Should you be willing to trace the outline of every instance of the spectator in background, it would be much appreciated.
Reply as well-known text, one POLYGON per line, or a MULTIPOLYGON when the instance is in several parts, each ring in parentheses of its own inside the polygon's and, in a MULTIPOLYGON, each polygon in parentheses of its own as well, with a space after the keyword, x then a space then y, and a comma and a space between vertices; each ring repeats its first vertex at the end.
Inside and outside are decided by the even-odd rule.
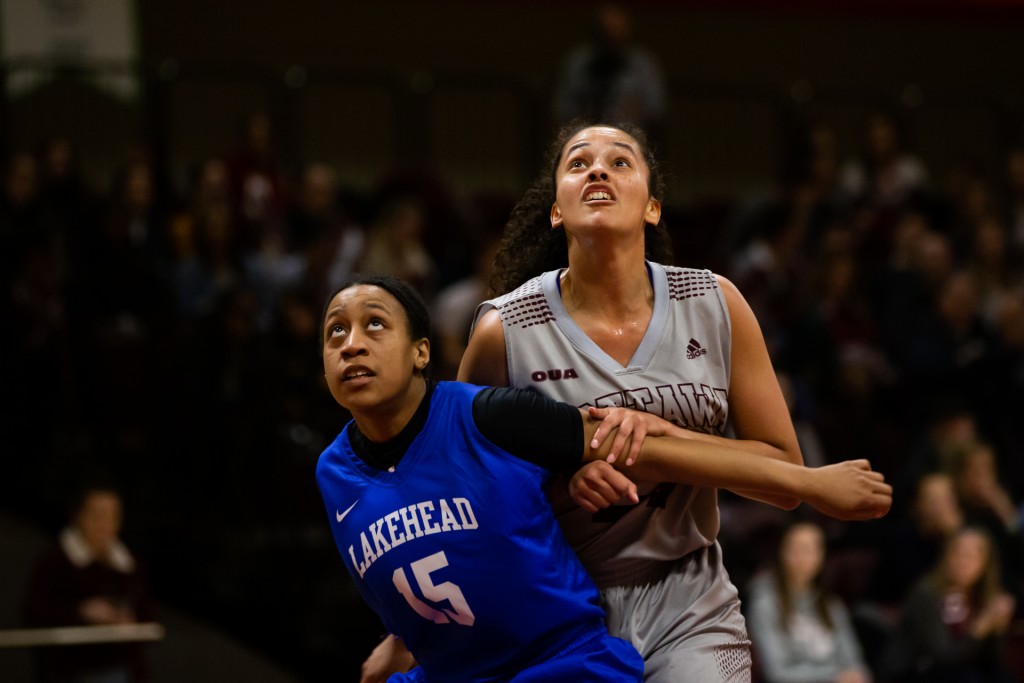
POLYGON ((792 144, 783 171, 783 183, 794 211, 794 217, 805 222, 807 237, 813 242, 817 233, 831 222, 841 220, 845 209, 843 195, 840 185, 840 160, 835 129, 831 124, 823 120, 814 120, 800 127, 799 132, 792 144))
POLYGON ((978 282, 969 270, 957 270, 950 274, 941 285, 933 308, 919 318, 917 329, 912 332, 908 340, 907 355, 902 359, 906 381, 917 383, 917 390, 927 392, 948 391, 965 396, 971 410, 980 411, 993 398, 992 393, 1000 369, 994 365, 995 337, 985 323, 980 306, 978 282))
MULTIPOLYGON (((43 551, 35 561, 25 595, 24 612, 26 623, 34 627, 129 624, 153 621, 155 612, 144 570, 119 536, 123 520, 122 499, 118 491, 104 484, 86 485, 72 507, 69 525, 60 532, 57 544, 43 551)), ((150 680, 148 657, 143 644, 130 642, 46 648, 38 653, 40 683, 137 683, 150 680)))
POLYGON ((356 265, 362 257, 366 239, 365 232, 342 203, 336 170, 324 163, 311 163, 305 167, 296 200, 288 211, 288 221, 293 247, 303 254, 305 287, 319 297, 320 293, 336 289, 352 277, 356 265))
POLYGON ((870 287, 868 294, 887 356, 895 363, 901 363, 907 352, 905 347, 909 337, 917 327, 918 318, 933 307, 939 287, 952 270, 954 265, 952 248, 948 239, 936 231, 929 216, 921 210, 905 210, 893 223, 891 239, 883 261, 864 276, 870 287))
POLYGON ((845 604, 824 585, 823 576, 826 554, 826 539, 821 527, 811 522, 796 522, 782 534, 774 567, 756 576, 751 582, 746 610, 755 658, 766 683, 869 683, 872 679, 845 604))
POLYGON ((937 470, 925 474, 913 485, 909 505, 905 504, 901 516, 892 518, 878 542, 879 564, 873 577, 868 596, 873 602, 891 606, 897 604, 907 593, 915 582, 937 564, 947 540, 964 526, 964 514, 958 498, 953 478, 946 472, 937 470))
POLYGON ((996 215, 992 214, 982 218, 975 224, 966 264, 978 284, 980 309, 983 320, 986 326, 993 330, 998 324, 998 310, 1004 297, 1015 295, 1014 288, 1024 285, 1024 272, 1019 261, 1011 248, 1008 231, 1005 225, 996 215))
POLYGON ((438 282, 438 266, 424 243, 426 223, 425 207, 414 195, 396 195, 385 202, 369 229, 365 252, 358 266, 360 272, 388 275, 407 281, 428 301, 432 301, 436 294, 438 282))
MULTIPOLYGON (((264 333, 272 327, 279 297, 286 291, 299 285, 304 277, 306 265, 303 250, 308 233, 292 234, 292 228, 297 226, 301 230, 310 226, 289 221, 289 207, 301 205, 286 190, 285 178, 279 169, 271 142, 269 120, 261 113, 249 118, 250 157, 243 156, 241 196, 237 196, 238 224, 243 263, 246 282, 259 296, 259 327, 264 333)), ((311 178, 303 178, 305 207, 312 207, 325 199, 314 196, 321 193, 329 200, 331 188, 315 175, 311 178)), ((239 169, 228 158, 229 175, 238 182, 239 169)))
POLYGON ((58 135, 46 139, 39 146, 37 153, 39 168, 39 221, 37 227, 54 249, 59 272, 62 279, 71 277, 70 271, 77 266, 81 268, 81 251, 88 248, 98 211, 102 203, 95 190, 86 180, 82 171, 76 146, 69 138, 58 135))
POLYGON ((854 623, 871 667, 876 673, 881 669, 883 653, 898 625, 902 601, 914 585, 938 563, 948 540, 964 526, 964 514, 957 496, 953 479, 946 471, 936 469, 926 473, 907 485, 908 496, 894 515, 883 521, 875 532, 871 544, 877 561, 866 580, 866 590, 853 604, 854 623))
POLYGON ((433 303, 432 317, 435 322, 436 339, 439 353, 434 372, 438 379, 454 379, 467 344, 476 306, 487 297, 490 280, 494 271, 494 261, 501 235, 497 234, 479 244, 475 251, 473 272, 441 289, 433 303))
POLYGON ((172 273, 177 312, 181 321, 189 324, 211 315, 220 297, 243 279, 242 249, 235 215, 232 209, 228 189, 227 168, 222 160, 215 157, 205 161, 197 173, 187 207, 172 219, 172 233, 174 248, 174 259, 172 273))
POLYGON ((236 148, 227 153, 225 158, 228 174, 231 201, 238 218, 243 247, 247 251, 280 250, 286 238, 284 234, 284 213, 288 200, 284 175, 280 168, 275 149, 271 120, 265 112, 256 111, 248 114, 242 121, 236 148))
POLYGON ((193 234, 188 243, 183 243, 175 269, 176 294, 179 311, 183 319, 202 319, 212 314, 220 298, 233 288, 244 281, 242 258, 237 242, 236 222, 226 205, 209 206, 192 226, 193 234))
POLYGON ((976 527, 967 526, 955 533, 949 540, 937 565, 912 588, 902 605, 902 619, 883 661, 882 672, 885 678, 896 683, 1012 683, 1014 679, 1003 666, 1004 641, 1015 610, 1015 600, 1003 587, 992 541, 986 532, 976 527))
POLYGON ((129 160, 119 171, 113 183, 113 190, 101 215, 100 229, 106 237, 106 242, 120 252, 115 256, 133 263, 125 263, 124 267, 134 267, 163 282, 169 279, 169 266, 172 253, 167 219, 169 214, 164 195, 158 185, 157 170, 151 161, 143 155, 129 160))
POLYGON ((285 212, 287 222, 288 246, 289 250, 303 250, 315 241, 318 236, 328 231, 336 221, 346 219, 339 203, 339 191, 337 173, 329 164, 321 162, 312 162, 304 166, 294 198, 288 205, 285 212))
POLYGON ((637 125, 646 131, 653 143, 663 138, 667 106, 666 87, 659 63, 651 53, 633 42, 631 14, 624 4, 605 1, 595 10, 591 40, 570 52, 564 61, 554 95, 554 113, 556 125, 564 124, 576 118, 612 123, 628 123, 637 125))
POLYGON ((874 111, 864 121, 862 154, 859 158, 848 160, 840 170, 840 184, 847 196, 856 202, 878 209, 903 207, 928 185, 928 172, 924 165, 907 147, 905 136, 895 115, 881 111, 874 111))
POLYGON ((846 161, 841 167, 838 184, 849 213, 848 223, 856 230, 862 269, 869 273, 885 262, 892 248, 895 227, 904 212, 911 209, 926 210, 929 206, 929 174, 921 160, 908 149, 904 133, 896 116, 890 112, 875 111, 865 119, 863 133, 864 137, 860 156, 846 161))
POLYGON ((0 171, 2 184, 0 195, 0 243, 4 248, 1 256, 6 267, 16 259, 18 248, 26 241, 31 241, 38 229, 39 215, 39 169, 35 157, 27 152, 17 152, 9 155, 0 171))
POLYGON ((937 208, 935 215, 935 223, 950 237, 956 253, 961 254, 971 251, 975 233, 980 223, 986 219, 998 216, 998 199, 988 178, 980 163, 971 159, 962 159, 949 170, 944 193, 936 196, 937 208))
POLYGON ((1024 530, 1021 525, 1024 509, 1001 482, 999 461, 995 450, 990 443, 978 440, 954 452, 949 468, 967 523, 986 529, 995 545, 1001 565, 1001 573, 1005 585, 1018 598, 1024 597, 1024 530))

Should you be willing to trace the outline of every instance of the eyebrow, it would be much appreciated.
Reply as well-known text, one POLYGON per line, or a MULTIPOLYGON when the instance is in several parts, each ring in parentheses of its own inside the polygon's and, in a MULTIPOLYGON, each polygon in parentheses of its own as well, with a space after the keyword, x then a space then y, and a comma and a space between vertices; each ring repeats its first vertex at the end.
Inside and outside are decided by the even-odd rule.
MULTIPOLYGON (((590 146, 591 143, 587 141, 582 141, 573 145, 566 150, 566 156, 570 155, 573 152, 580 148, 590 146)), ((611 144, 626 149, 635 155, 638 153, 632 144, 616 141, 611 144)))
POLYGON ((363 308, 368 309, 378 309, 386 312, 390 312, 390 308, 385 304, 381 302, 371 300, 364 302, 363 308))
MULTIPOLYGON (((367 309, 378 310, 387 313, 393 312, 384 303, 373 301, 367 301, 362 304, 362 309, 366 310, 367 309)), ((328 309, 325 315, 325 320, 343 311, 348 307, 342 305, 338 305, 328 309)))

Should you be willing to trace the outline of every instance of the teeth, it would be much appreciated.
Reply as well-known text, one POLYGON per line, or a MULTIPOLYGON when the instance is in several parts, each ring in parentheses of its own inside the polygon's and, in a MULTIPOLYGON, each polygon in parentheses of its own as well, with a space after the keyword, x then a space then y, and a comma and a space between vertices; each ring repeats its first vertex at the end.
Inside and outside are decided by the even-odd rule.
POLYGON ((371 373, 367 372, 368 371, 364 371, 345 375, 344 379, 348 380, 351 379, 371 376, 371 373))
POLYGON ((598 200, 610 200, 611 198, 610 194, 606 192, 593 192, 585 196, 585 201, 598 200))

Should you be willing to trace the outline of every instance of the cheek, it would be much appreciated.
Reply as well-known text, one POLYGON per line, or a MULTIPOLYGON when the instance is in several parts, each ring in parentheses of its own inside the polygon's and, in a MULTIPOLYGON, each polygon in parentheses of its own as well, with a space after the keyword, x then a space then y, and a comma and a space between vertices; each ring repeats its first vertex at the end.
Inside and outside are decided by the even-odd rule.
POLYGON ((343 407, 346 407, 346 402, 339 382, 327 382, 327 389, 331 396, 337 404, 343 407))
POLYGON ((586 177, 582 174, 574 174, 572 175, 566 175, 556 178, 555 185, 555 193, 556 201, 574 190, 586 177))
POLYGON ((577 204, 574 200, 579 194, 578 188, 568 187, 562 184, 556 192, 554 204, 556 205, 561 216, 573 213, 577 204))
POLYGON ((556 189, 555 198, 554 196, 555 203, 561 209, 566 205, 564 201, 565 193, 566 195, 563 185, 559 184, 556 189))

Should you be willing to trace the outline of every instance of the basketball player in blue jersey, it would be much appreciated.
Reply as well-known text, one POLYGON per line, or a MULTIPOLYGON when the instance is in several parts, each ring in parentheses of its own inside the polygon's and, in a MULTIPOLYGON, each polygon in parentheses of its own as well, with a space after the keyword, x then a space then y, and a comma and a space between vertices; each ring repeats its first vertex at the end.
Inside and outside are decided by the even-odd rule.
MULTIPOLYGON (((339 553, 363 597, 415 658, 416 667, 387 679, 393 682, 414 681, 614 682, 643 680, 643 661, 631 644, 607 634, 597 589, 564 539, 546 495, 550 472, 572 472, 584 461, 607 456, 607 447, 596 452, 588 446, 600 421, 577 408, 530 391, 428 381, 426 373, 430 358, 429 323, 424 303, 406 283, 390 278, 366 278, 335 293, 325 305, 321 340, 325 374, 332 397, 354 417, 318 460, 317 479, 339 553)), ((813 470, 759 458, 726 447, 690 439, 648 438, 628 471, 634 478, 703 484, 724 479, 732 486, 779 491, 839 517, 872 518, 885 514, 891 503, 891 487, 862 460, 813 470)), ((635 486, 630 482, 623 492, 635 501, 635 486)))

